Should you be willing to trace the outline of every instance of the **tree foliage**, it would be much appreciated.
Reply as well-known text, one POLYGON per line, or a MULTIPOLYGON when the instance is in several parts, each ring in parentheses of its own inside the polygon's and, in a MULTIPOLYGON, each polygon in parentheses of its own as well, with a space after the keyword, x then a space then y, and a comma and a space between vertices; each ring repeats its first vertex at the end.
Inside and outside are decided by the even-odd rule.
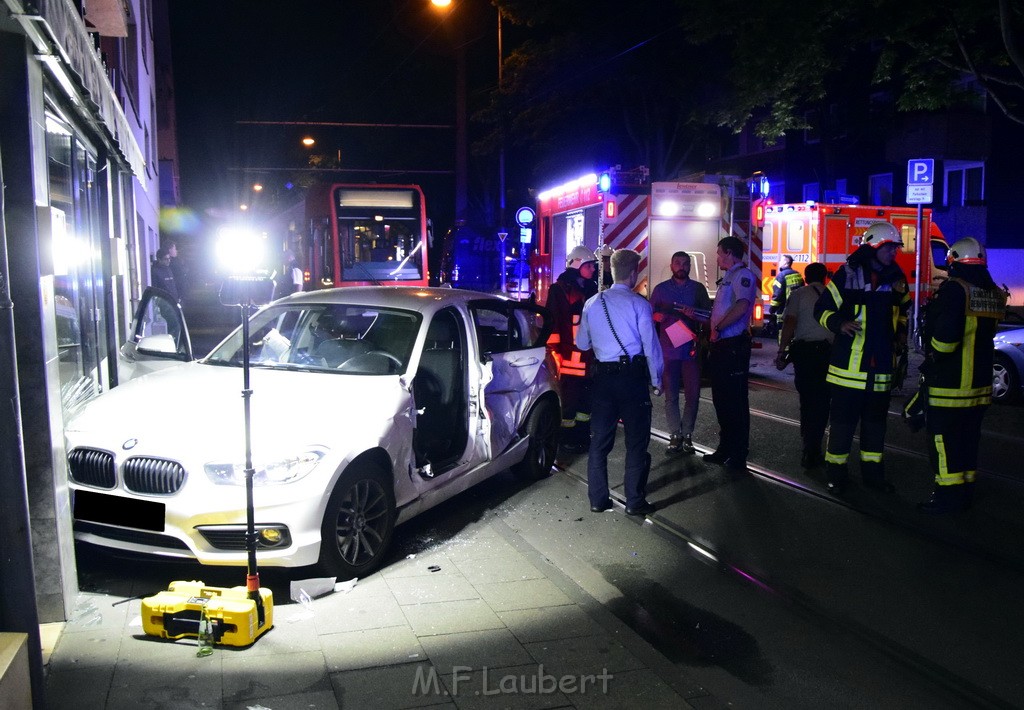
POLYGON ((537 174, 550 176, 588 166, 621 164, 625 166, 647 165, 656 178, 674 177, 693 152, 705 121, 700 119, 699 58, 685 39, 673 0, 654 0, 629 6, 600 0, 584 3, 574 0, 495 0, 507 22, 530 25, 529 38, 517 45, 504 60, 504 83, 474 120, 493 128, 474 148, 479 153, 493 153, 504 130, 506 147, 526 156, 537 174))
POLYGON ((715 123, 738 131, 753 120, 759 136, 774 141, 787 130, 805 127, 802 117, 807 106, 824 98, 829 87, 868 60, 874 66, 868 84, 894 92, 899 110, 939 110, 970 102, 979 88, 1009 119, 1024 125, 1024 59, 1020 45, 1024 32, 1024 3, 1020 0, 861 0, 820 0, 796 10, 788 0, 763 0, 757 3, 722 0, 710 5, 679 0, 691 41, 720 50, 729 66, 722 104, 712 112, 715 123))

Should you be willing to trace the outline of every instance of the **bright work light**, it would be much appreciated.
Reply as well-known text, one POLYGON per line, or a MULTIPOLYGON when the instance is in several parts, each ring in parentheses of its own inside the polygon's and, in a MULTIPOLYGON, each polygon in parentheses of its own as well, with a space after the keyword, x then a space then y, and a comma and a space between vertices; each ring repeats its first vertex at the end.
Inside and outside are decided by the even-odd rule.
POLYGON ((250 229, 238 226, 226 226, 219 229, 216 245, 217 260, 223 271, 234 274, 250 274, 255 272, 263 265, 265 246, 263 238, 250 229))

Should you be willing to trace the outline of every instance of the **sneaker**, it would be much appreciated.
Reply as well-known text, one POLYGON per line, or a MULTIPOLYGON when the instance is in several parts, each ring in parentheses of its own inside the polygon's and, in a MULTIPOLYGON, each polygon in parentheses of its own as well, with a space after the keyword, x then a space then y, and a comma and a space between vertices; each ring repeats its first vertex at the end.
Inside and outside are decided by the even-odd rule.
POLYGON ((666 455, 688 454, 692 454, 695 450, 693 446, 691 435, 673 434, 666 449, 666 455))

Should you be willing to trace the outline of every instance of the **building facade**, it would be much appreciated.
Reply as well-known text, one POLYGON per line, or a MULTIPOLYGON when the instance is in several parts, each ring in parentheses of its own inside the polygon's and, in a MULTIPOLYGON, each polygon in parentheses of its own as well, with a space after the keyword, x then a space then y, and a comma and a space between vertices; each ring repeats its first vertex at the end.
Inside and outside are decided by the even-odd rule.
POLYGON ((1024 130, 996 108, 980 91, 973 92, 975 101, 947 111, 901 113, 896 110, 894 97, 886 91, 877 91, 828 102, 804 114, 808 129, 788 131, 782 139, 770 146, 755 136, 751 128, 722 139, 721 149, 706 162, 707 172, 747 175, 760 170, 770 177, 772 201, 782 203, 813 201, 824 203, 856 202, 874 205, 906 205, 908 160, 933 158, 935 167, 932 203, 933 217, 949 243, 970 235, 989 247, 994 276, 1011 290, 1011 304, 1024 306, 1024 245, 1016 228, 1017 206, 1024 181, 1015 157, 1024 149, 1024 130))
MULTIPOLYGON (((0 0, 0 166, 4 188, 0 214, 6 262, 0 283, 8 282, 14 333, 4 334, 4 344, 13 346, 14 360, 0 359, 16 378, 15 406, 1 446, 20 453, 31 542, 31 567, 39 622, 63 621, 73 615, 77 584, 63 433, 65 421, 82 402, 117 384, 116 355, 126 336, 140 287, 148 280, 148 264, 159 243, 159 199, 156 116, 156 81, 151 0, 0 0)), ((17 456, 9 457, 16 465, 0 468, 5 491, 17 490, 17 456)), ((19 543, 0 539, 0 547, 19 543)), ((0 578, 0 588, 12 582, 0 578)))

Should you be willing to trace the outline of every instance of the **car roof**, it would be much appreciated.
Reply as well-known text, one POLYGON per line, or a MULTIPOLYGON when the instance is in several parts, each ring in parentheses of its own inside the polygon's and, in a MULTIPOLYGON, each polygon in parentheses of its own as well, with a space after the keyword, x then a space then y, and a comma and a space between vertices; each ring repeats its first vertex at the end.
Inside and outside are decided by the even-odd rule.
POLYGON ((510 300, 506 296, 462 289, 403 286, 363 286, 361 287, 346 287, 297 293, 280 300, 275 303, 316 304, 356 304, 378 307, 388 307, 430 313, 448 306, 462 304, 479 299, 510 300))

